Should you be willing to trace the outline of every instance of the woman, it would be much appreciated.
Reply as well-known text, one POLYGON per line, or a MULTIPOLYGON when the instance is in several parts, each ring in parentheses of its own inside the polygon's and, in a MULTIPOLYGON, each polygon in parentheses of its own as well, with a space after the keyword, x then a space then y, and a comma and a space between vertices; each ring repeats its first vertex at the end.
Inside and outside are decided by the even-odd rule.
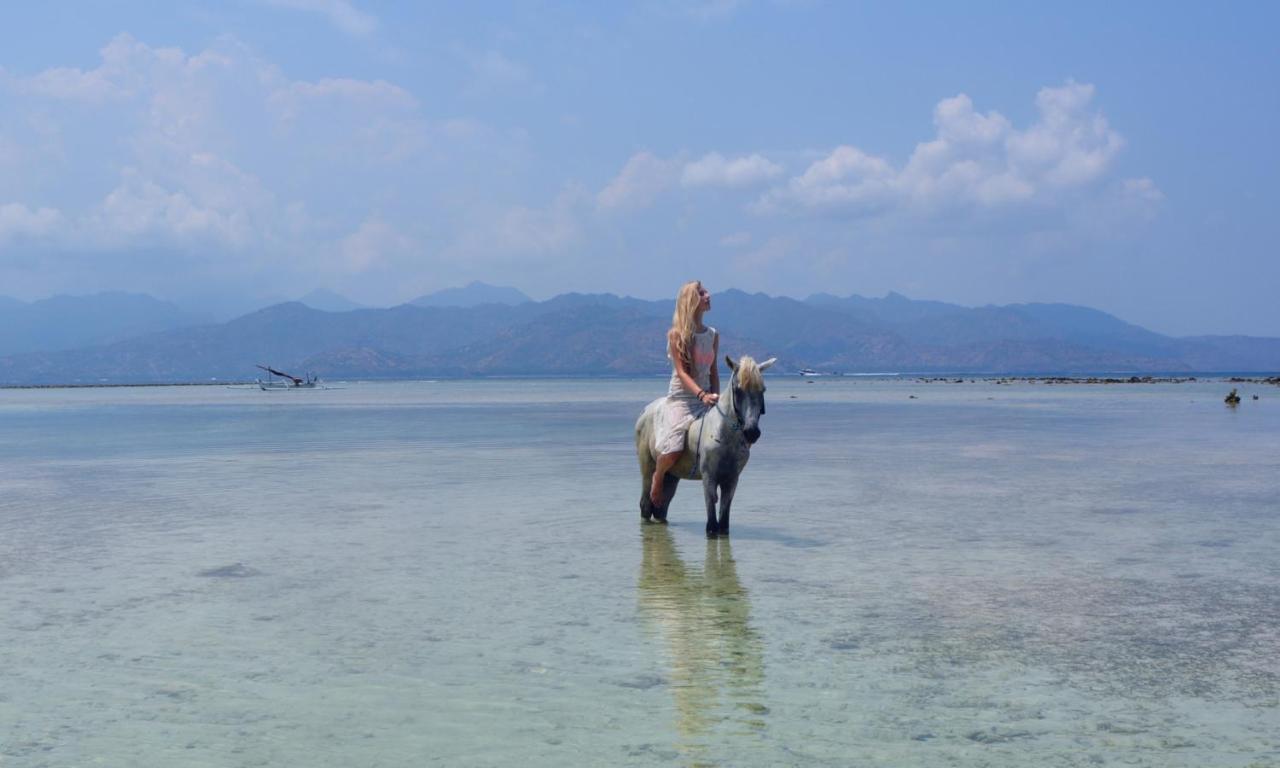
POLYGON ((683 284, 678 294, 671 327, 667 335, 667 355, 674 365, 668 395, 655 417, 655 440, 658 457, 650 491, 650 499, 656 507, 662 504, 663 478, 684 452, 686 434, 691 423, 716 404, 719 396, 718 355, 718 333, 714 328, 704 325, 703 316, 710 308, 710 294, 698 280, 683 284))

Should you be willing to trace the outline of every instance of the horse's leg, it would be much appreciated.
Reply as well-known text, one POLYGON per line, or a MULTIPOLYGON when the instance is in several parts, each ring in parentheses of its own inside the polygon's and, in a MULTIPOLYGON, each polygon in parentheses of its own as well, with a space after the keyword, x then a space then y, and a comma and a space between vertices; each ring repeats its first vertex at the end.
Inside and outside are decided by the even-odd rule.
POLYGON ((656 463, 648 451, 640 448, 638 452, 642 481, 642 489, 640 501, 640 512, 642 520, 646 521, 650 520, 656 510, 650 498, 650 492, 653 472, 656 468, 656 463))
POLYGON ((654 508, 653 516, 656 521, 666 523, 669 506, 674 496, 680 480, 674 475, 668 473, 663 477, 662 504, 658 507, 654 508))
POLYGON ((729 531, 730 515, 730 509, 738 481, 738 477, 734 476, 721 484, 721 497, 720 502, 718 531, 720 535, 728 535, 729 531))
POLYGON ((704 496, 707 512, 706 535, 713 538, 719 533, 716 516, 717 488, 713 474, 704 468, 703 476, 704 496))

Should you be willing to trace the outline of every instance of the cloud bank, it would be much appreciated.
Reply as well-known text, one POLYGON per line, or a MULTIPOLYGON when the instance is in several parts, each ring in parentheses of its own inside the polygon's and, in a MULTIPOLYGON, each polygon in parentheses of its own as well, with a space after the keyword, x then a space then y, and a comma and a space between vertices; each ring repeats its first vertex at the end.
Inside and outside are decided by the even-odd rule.
POLYGON ((757 154, 731 159, 726 158, 718 152, 711 152, 698 160, 684 166, 681 176, 682 184, 689 187, 708 186, 745 187, 775 178, 785 173, 783 167, 757 154))
MULTIPOLYGON (((28 74, 0 71, 0 194, 0 279, 43 268, 50 276, 95 269, 114 286, 156 291, 157 274, 173 284, 225 277, 281 291, 366 279, 365 302, 407 298, 403 291, 433 289, 432 275, 495 279, 493 271, 514 265, 555 285, 557 272, 591 290, 581 265, 597 257, 621 283, 679 268, 687 254, 719 253, 762 282, 787 258, 809 259, 827 275, 835 274, 856 244, 849 221, 885 220, 877 232, 884 253, 907 242, 923 219, 944 230, 956 211, 977 211, 1002 223, 1048 211, 1104 211, 1092 225, 1099 231, 1119 220, 1149 220, 1164 197, 1152 178, 1121 178, 1115 169, 1125 142, 1096 107, 1094 86, 1072 82, 1039 90, 1032 122, 1021 128, 997 111, 980 112, 964 93, 940 100, 933 111, 932 134, 901 161, 850 142, 816 152, 802 147, 732 152, 705 146, 605 154, 611 173, 594 178, 557 177, 558 158, 541 156, 522 127, 502 128, 468 116, 432 117, 425 112, 433 97, 386 80, 345 77, 296 79, 237 40, 226 37, 197 52, 153 46, 122 34, 103 46, 96 67, 55 67, 28 74), (171 253, 170 266, 160 257, 126 275, 128 253, 171 253), (39 254, 108 254, 60 265, 40 265, 39 254), (913 225, 891 230, 902 215, 913 225)), ((323 13, 355 34, 372 29, 349 4, 289 0, 288 7, 323 13)), ((536 77, 497 52, 476 64, 492 78, 532 84, 536 77)), ((1038 242, 1069 242, 1056 232, 1038 242)))
POLYGON ((368 212, 333 192, 335 180, 370 188, 407 169, 432 141, 446 134, 423 118, 416 97, 388 82, 337 78, 308 81, 294 80, 232 39, 191 55, 174 48, 154 48, 122 34, 102 48, 100 64, 93 69, 55 68, 25 76, 0 71, 0 106, 17 116, 0 146, 22 146, 22 153, 5 153, 6 177, 0 211, 0 243, 21 236, 61 249, 83 250, 161 247, 201 250, 246 258, 275 258, 302 249, 314 257, 316 244, 328 242, 338 265, 349 248, 343 227, 362 231, 368 212), (55 204, 36 204, 32 198, 51 198, 55 204))
MULTIPOLYGON (((1063 86, 1043 88, 1036 97, 1038 121, 1019 131, 999 112, 978 113, 969 97, 962 94, 940 101, 934 111, 935 138, 917 145, 907 162, 898 168, 888 159, 847 144, 838 147, 756 201, 754 209, 759 212, 810 211, 868 215, 889 210, 910 210, 920 214, 956 206, 996 209, 1036 202, 1055 203, 1068 193, 1094 185, 1111 171, 1115 159, 1125 142, 1092 105, 1094 86, 1069 82, 1063 86)), ((1149 179, 1142 183, 1158 194, 1149 179)))

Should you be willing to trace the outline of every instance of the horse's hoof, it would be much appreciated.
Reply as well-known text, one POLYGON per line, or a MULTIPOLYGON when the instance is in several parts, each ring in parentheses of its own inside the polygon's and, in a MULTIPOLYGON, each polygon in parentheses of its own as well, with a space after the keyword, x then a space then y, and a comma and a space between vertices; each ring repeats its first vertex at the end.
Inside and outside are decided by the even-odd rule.
POLYGON ((720 536, 729 536, 729 530, 728 526, 721 526, 718 531, 720 536))

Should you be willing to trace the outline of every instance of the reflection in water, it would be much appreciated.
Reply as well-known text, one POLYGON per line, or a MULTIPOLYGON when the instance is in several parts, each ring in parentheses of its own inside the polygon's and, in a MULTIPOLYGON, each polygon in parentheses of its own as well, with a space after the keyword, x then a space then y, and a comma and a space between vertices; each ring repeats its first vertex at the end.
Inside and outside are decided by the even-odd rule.
POLYGON ((671 532, 666 526, 651 525, 643 527, 643 556, 638 587, 640 616, 667 648, 670 686, 676 706, 676 727, 681 751, 695 760, 705 752, 704 737, 717 725, 726 721, 743 725, 742 734, 763 732, 767 710, 763 703, 763 644, 756 630, 749 626, 749 595, 738 579, 729 538, 708 539, 703 570, 686 567, 675 547, 671 532))

